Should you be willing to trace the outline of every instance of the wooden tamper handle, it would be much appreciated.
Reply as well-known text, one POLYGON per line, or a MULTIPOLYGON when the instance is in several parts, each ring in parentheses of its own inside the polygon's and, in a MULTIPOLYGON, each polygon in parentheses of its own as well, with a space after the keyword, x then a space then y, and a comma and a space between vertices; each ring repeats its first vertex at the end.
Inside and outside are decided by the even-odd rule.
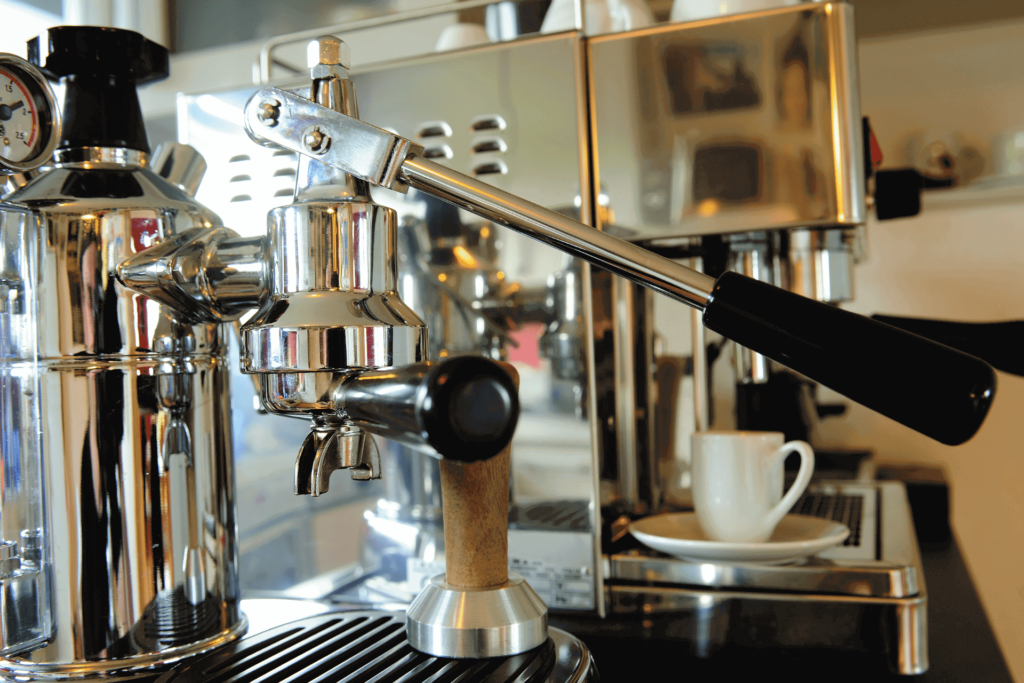
MULTIPOLYGON (((466 587, 485 587, 505 584, 508 579, 508 507, 511 442, 496 456, 484 461, 468 463, 445 459, 440 462, 446 561, 446 583, 453 586, 466 587)), ((519 376, 512 364, 500 363, 512 379, 518 392, 519 376)))
MULTIPOLYGON (((406 623, 408 642, 414 649, 437 657, 470 658, 504 657, 519 654, 540 646, 548 639, 547 606, 521 575, 508 573, 508 499, 510 471, 510 448, 507 444, 496 456, 472 462, 477 453, 454 453, 460 458, 442 460, 440 465, 447 573, 430 579, 408 609, 406 623)), ((510 381, 502 390, 511 399, 517 417, 519 408, 516 398, 520 378, 512 366, 501 364, 510 381)), ((474 413, 472 424, 483 428, 497 416, 489 413, 491 407, 478 402, 464 413, 474 413)), ((463 440, 464 448, 475 448, 468 440, 463 440)))

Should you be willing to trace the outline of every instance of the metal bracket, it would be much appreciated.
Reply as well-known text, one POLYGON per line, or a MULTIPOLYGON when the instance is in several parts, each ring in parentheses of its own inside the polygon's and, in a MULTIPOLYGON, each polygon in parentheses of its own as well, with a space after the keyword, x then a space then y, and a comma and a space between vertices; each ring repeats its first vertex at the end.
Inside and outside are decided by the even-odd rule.
POLYGON ((405 192, 409 188, 398 177, 403 163, 409 155, 422 152, 422 147, 405 138, 328 108, 319 105, 303 97, 278 88, 262 88, 246 104, 244 115, 244 128, 253 141, 264 146, 275 146, 313 158, 327 165, 335 167, 355 177, 385 188, 405 192), (313 150, 308 146, 305 138, 314 131, 323 139, 313 150))

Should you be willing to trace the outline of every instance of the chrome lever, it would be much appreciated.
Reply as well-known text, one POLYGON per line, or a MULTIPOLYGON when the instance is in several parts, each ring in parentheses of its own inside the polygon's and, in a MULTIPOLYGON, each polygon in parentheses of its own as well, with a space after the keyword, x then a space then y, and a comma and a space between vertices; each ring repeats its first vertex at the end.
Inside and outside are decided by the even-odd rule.
POLYGON ((422 152, 423 148, 409 140, 285 90, 271 87, 259 90, 247 103, 244 113, 244 128, 253 141, 264 146, 275 146, 313 158, 373 184, 405 193, 409 187, 400 178, 401 166, 410 154, 422 152))
POLYGON ((278 88, 263 88, 245 106, 245 128, 251 139, 261 145, 274 145, 318 160, 372 184, 405 193, 410 185, 482 217, 526 235, 698 309, 704 309, 715 283, 713 278, 625 241, 421 157, 422 148, 411 141, 278 88))

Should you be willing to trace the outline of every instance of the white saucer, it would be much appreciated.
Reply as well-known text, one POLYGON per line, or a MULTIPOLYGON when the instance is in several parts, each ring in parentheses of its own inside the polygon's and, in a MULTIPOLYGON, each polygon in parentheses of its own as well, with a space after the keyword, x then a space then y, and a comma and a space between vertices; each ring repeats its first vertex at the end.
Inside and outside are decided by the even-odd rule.
POLYGON ((815 517, 788 514, 779 524, 768 541, 763 543, 740 543, 709 541, 700 527, 694 512, 657 515, 639 520, 630 524, 630 532, 644 545, 680 559, 703 562, 733 562, 782 563, 818 553, 842 543, 851 532, 844 524, 815 517))

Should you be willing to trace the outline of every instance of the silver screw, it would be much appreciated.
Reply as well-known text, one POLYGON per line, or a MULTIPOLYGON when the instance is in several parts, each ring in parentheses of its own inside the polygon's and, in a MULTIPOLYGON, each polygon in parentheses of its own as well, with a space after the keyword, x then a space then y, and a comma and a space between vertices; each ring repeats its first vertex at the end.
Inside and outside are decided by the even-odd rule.
POLYGON ((312 40, 307 47, 307 67, 311 69, 319 65, 349 67, 349 48, 343 41, 333 36, 325 35, 312 40))
POLYGON ((303 138, 303 142, 305 146, 309 151, 321 153, 325 152, 330 142, 330 138, 317 128, 307 132, 303 138))
POLYGON ((266 100, 261 102, 257 116, 260 121, 266 126, 271 127, 277 124, 280 113, 279 105, 276 101, 270 100, 266 100))

